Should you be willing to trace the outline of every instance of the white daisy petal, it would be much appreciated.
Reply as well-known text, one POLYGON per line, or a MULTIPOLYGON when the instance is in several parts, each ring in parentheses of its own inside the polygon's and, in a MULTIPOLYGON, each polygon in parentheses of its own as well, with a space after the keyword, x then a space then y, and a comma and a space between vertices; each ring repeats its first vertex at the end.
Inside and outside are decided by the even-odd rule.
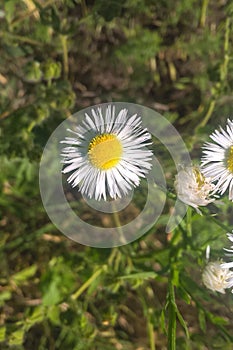
MULTIPOLYGON (((233 268, 233 262, 229 262, 227 263, 223 263, 222 262, 221 267, 225 269, 228 268, 226 269, 230 268, 233 268)), ((233 276, 232 279, 233 281, 233 276)), ((233 275, 233 272, 232 273, 233 275)))
POLYGON ((215 143, 209 142, 205 143, 203 147, 203 156, 201 162, 201 168, 204 175, 212 178, 212 180, 216 185, 215 191, 222 195, 229 189, 229 199, 233 201, 233 121, 228 119, 227 122, 226 129, 220 128, 220 130, 216 130, 210 137, 215 143))
POLYGON ((233 234, 231 233, 227 233, 227 236, 230 241, 233 242, 233 234))
POLYGON ((229 198, 232 202, 233 200, 233 179, 232 177, 229 187, 229 198))

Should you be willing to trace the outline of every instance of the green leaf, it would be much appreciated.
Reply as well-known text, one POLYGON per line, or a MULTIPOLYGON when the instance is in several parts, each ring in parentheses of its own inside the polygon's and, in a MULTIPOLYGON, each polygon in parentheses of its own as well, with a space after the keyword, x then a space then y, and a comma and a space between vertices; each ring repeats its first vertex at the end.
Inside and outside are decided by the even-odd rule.
POLYGON ((61 257, 57 258, 53 258, 49 264, 49 268, 41 278, 41 285, 43 305, 49 306, 58 304, 60 302, 69 295, 70 295, 73 290, 74 281, 75 281, 74 273, 71 267, 66 265, 64 259, 61 257))
POLYGON ((214 314, 210 312, 206 312, 206 313, 213 324, 218 325, 227 325, 228 323, 228 321, 224 318, 220 316, 216 315, 214 315, 214 314))
POLYGON ((60 62, 56 62, 51 59, 47 61, 42 65, 43 77, 45 80, 58 79, 61 75, 61 64, 60 62))
POLYGON ((25 77, 27 81, 35 83, 40 81, 42 79, 42 75, 41 66, 40 62, 36 61, 35 61, 28 63, 28 64, 25 68, 25 77))
POLYGON ((39 323, 43 321, 45 317, 45 309, 43 305, 36 306, 33 310, 32 314, 26 318, 26 328, 29 329, 34 325, 34 324, 39 323))
POLYGON ((9 300, 11 297, 11 292, 6 290, 7 291, 2 291, 0 294, 0 305, 3 305, 5 300, 9 300))
POLYGON ((200 327, 203 332, 206 333, 206 321, 205 312, 201 309, 199 307, 198 312, 198 318, 200 327))
POLYGON ((48 308, 47 312, 47 316, 54 325, 60 325, 61 321, 60 323, 60 310, 59 306, 55 305, 52 305, 52 306, 48 308))
POLYGON ((176 306, 176 314, 179 321, 183 328, 184 328, 187 339, 189 339, 190 338, 189 333, 189 331, 186 323, 183 317, 178 309, 177 304, 176 306))
POLYGON ((16 0, 8 0, 4 2, 5 16, 7 20, 8 23, 10 23, 14 17, 16 12, 15 9, 16 5, 18 1, 16 0))
POLYGON ((120 16, 124 2, 126 1, 124 0, 108 0, 107 2, 104 0, 97 0, 96 2, 95 0, 95 5, 94 10, 107 21, 109 21, 113 20, 113 18, 120 16))
POLYGON ((52 281, 51 282, 48 288, 43 296, 43 305, 47 306, 54 305, 61 301, 62 299, 61 291, 59 287, 59 283, 56 279, 52 281))
POLYGON ((159 321, 160 326, 166 335, 167 332, 166 327, 166 323, 165 310, 163 309, 160 315, 159 320, 159 321))
POLYGON ((157 32, 153 32, 149 30, 140 28, 137 28, 131 31, 127 31, 126 35, 129 37, 127 43, 118 48, 115 53, 118 58, 126 64, 134 64, 139 65, 146 64, 149 59, 155 57, 155 56, 159 50, 161 40, 157 32))
POLYGON ((188 304, 190 304, 191 298, 189 294, 185 291, 185 289, 180 286, 177 289, 177 293, 181 299, 185 301, 188 304))
POLYGON ((10 346, 18 346, 23 344, 24 336, 24 329, 22 328, 19 329, 10 334, 8 341, 10 346))
POLYGON ((1 342, 5 341, 6 337, 6 327, 5 326, 1 326, 0 329, 0 342, 1 342))
POLYGON ((34 36, 35 34, 35 39, 36 39, 42 42, 49 43, 51 40, 53 31, 51 26, 46 25, 39 23, 38 23, 35 29, 34 36))
POLYGON ((37 266, 36 265, 32 265, 32 266, 26 268, 15 274, 11 276, 11 279, 18 285, 22 284, 24 282, 30 278, 34 276, 37 270, 37 266))

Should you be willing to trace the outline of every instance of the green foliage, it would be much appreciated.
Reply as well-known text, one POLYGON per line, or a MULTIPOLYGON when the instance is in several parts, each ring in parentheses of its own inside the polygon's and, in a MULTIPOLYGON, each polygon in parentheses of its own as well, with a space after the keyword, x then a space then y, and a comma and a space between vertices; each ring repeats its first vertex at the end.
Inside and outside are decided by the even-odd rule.
MULTIPOLYGON (((211 244, 211 258, 216 259, 221 256, 225 234, 232 227, 232 206, 226 198, 204 209, 202 217, 191 210, 183 222, 172 232, 166 234, 164 229, 174 206, 175 193, 171 193, 158 223, 141 239, 124 247, 109 249, 96 249, 79 245, 67 239, 50 223, 40 200, 38 171, 41 154, 48 138, 56 127, 71 114, 85 107, 108 101, 126 101, 144 105, 156 109, 175 125, 186 141, 194 161, 199 162, 201 144, 207 140, 210 132, 232 114, 233 63, 232 40, 232 3, 190 0, 160 1, 150 0, 104 1, 66 0, 60 1, 9 0, 0 2, 0 165, 0 286, 0 349, 39 350, 55 349, 92 350, 179 349, 231 349, 233 341, 232 328, 232 296, 215 294, 205 289, 201 281, 201 272, 205 264, 205 249, 211 244)), ((172 189, 175 172, 170 158, 164 165, 166 179, 172 189)), ((135 192, 137 210, 143 207, 146 188, 135 192)), ((155 144, 155 152, 159 156, 160 146, 155 144)), ((82 203, 75 203, 79 211, 82 203)))
POLYGON ((96 13, 104 18, 107 22, 112 20, 116 17, 118 17, 121 15, 122 11, 122 9, 124 2, 123 0, 117 0, 119 1, 113 0, 109 0, 108 2, 101 0, 97 0, 96 2, 95 0, 94 9, 93 7, 94 13, 96 10, 96 13))
POLYGON ((130 64, 140 66, 148 62, 148 60, 155 57, 159 50, 159 44, 161 40, 158 34, 155 31, 154 33, 146 29, 142 30, 143 28, 139 27, 132 30, 126 30, 127 43, 122 45, 116 52, 117 57, 125 64, 130 64))

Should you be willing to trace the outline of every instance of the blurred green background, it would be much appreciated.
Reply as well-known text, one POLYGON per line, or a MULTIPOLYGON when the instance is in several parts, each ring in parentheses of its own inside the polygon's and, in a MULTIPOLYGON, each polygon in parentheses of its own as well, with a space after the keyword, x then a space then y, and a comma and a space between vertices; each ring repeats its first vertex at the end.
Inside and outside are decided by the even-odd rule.
MULTIPOLYGON (((69 240, 53 226, 46 214, 41 202, 38 183, 38 171, 41 154, 50 134, 64 119, 83 108, 104 102, 121 101, 137 103, 154 109, 168 118, 182 135, 194 160, 198 161, 203 143, 214 129, 232 115, 233 87, 233 2, 225 0, 100 0, 94 1, 76 0, 0 0, 0 231, 0 349, 53 350, 141 350, 174 349, 174 343, 180 349, 233 349, 232 319, 233 303, 231 294, 219 295, 204 289, 201 280, 201 271, 204 266, 206 245, 211 244, 211 256, 216 259, 223 256, 223 247, 227 244, 225 234, 233 226, 232 203, 224 199, 222 206, 212 205, 203 218, 190 210, 188 217, 174 232, 166 234, 164 229, 174 204, 173 196, 168 200, 163 213, 155 227, 138 241, 116 249, 97 249, 83 246, 69 240), (210 215, 217 212, 216 218, 210 215)), ((172 190, 175 173, 168 163, 165 175, 172 190)), ((106 216, 97 218, 103 225, 109 225, 106 216)), ((139 193, 137 202, 139 209, 141 197, 139 193)))

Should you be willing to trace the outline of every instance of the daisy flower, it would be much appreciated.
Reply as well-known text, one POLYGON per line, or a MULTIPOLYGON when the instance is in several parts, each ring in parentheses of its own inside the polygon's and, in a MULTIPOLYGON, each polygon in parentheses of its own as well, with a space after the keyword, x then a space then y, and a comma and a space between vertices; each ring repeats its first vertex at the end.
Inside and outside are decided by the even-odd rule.
POLYGON ((228 119, 227 122, 226 129, 220 128, 220 130, 215 130, 209 137, 215 142, 208 142, 204 144, 203 149, 203 155, 201 165, 202 170, 205 176, 211 177, 213 182, 216 182, 216 192, 218 192, 222 195, 229 188, 229 199, 233 201, 233 121, 228 119))
POLYGON ((140 178, 144 177, 151 167, 152 152, 146 147, 151 144, 151 136, 146 129, 143 129, 141 125, 141 118, 136 114, 129 116, 127 109, 121 109, 117 115, 115 112, 115 106, 108 105, 104 113, 101 107, 97 108, 91 110, 91 115, 85 113, 85 117, 81 124, 76 126, 74 130, 67 129, 75 137, 66 137, 61 143, 69 145, 62 150, 62 162, 65 166, 62 173, 71 173, 67 180, 74 187, 78 186, 81 193, 86 196, 98 200, 102 199, 106 200, 108 196, 114 199, 119 198, 126 194, 134 187, 138 186, 140 182, 140 178))
POLYGON ((221 261, 217 261, 215 262, 209 262, 206 266, 202 274, 202 279, 205 286, 210 290, 219 292, 223 294, 225 294, 225 289, 230 288, 233 286, 233 272, 227 268, 223 268, 222 265, 223 265, 221 261))
MULTIPOLYGON (((229 248, 231 249, 224 248, 224 249, 226 252, 226 256, 233 256, 233 245, 229 248)), ((222 268, 233 268, 233 262, 227 262, 222 264, 222 268)), ((231 233, 227 233, 227 236, 230 241, 233 242, 233 234, 231 233)))
POLYGON ((179 170, 176 176, 174 185, 179 199, 186 204, 191 206, 196 209, 196 210, 200 215, 201 213, 197 206, 205 206, 216 199, 208 197, 212 194, 214 187, 209 178, 207 178, 203 175, 198 167, 194 166, 187 166, 189 167, 184 167, 179 170))

